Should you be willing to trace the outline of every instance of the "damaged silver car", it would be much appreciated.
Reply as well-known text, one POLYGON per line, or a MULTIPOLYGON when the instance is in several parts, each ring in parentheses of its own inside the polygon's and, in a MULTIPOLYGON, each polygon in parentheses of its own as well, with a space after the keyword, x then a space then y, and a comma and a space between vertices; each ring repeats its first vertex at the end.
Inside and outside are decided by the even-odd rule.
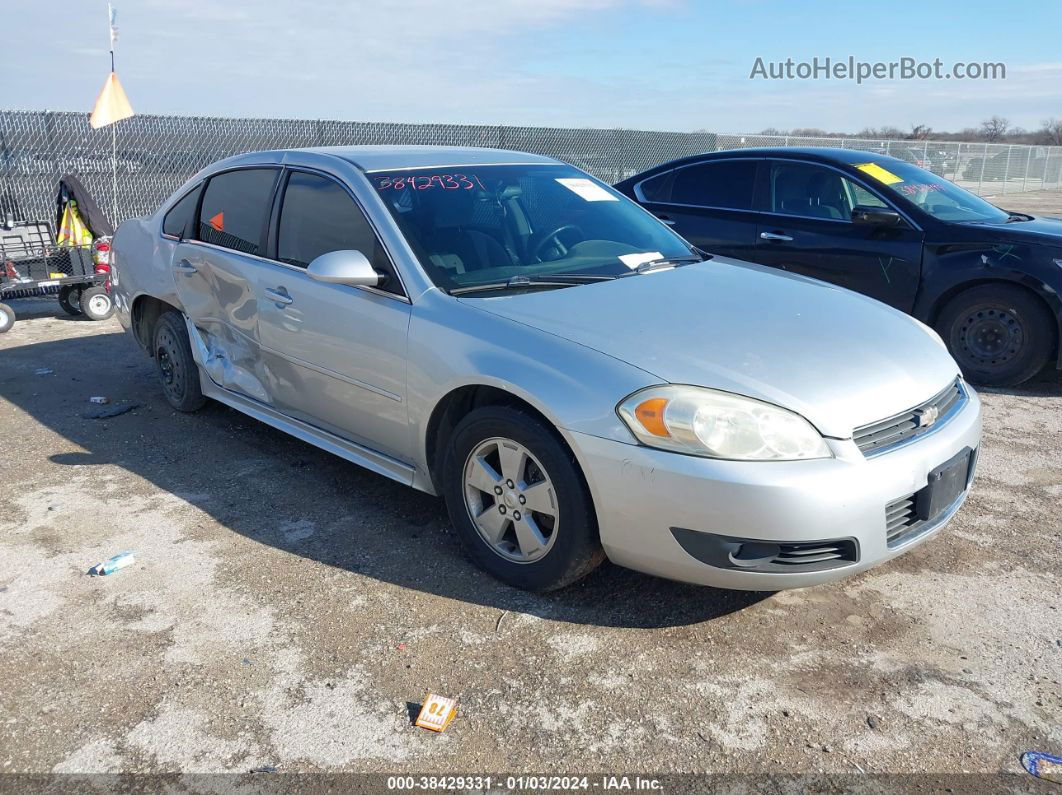
POLYGON ((568 164, 521 152, 445 147, 346 147, 252 153, 221 161, 196 174, 150 217, 124 222, 115 234, 112 279, 120 321, 155 361, 165 397, 179 411, 195 411, 210 398, 385 476, 444 498, 456 532, 473 560, 506 583, 538 591, 557 588, 579 579, 604 559, 664 577, 723 587, 768 590, 813 585, 859 572, 913 548, 944 527, 970 492, 980 438, 980 403, 937 335, 914 318, 844 289, 698 250, 617 191, 568 164))

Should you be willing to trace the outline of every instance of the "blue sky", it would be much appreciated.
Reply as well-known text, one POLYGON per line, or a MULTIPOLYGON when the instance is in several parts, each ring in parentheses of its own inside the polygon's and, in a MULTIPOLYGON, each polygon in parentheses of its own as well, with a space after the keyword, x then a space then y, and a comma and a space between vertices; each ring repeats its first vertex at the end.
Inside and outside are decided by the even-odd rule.
MULTIPOLYGON (((399 2, 352 0, 226 0, 117 0, 119 27, 118 72, 137 112, 398 121, 755 132, 763 128, 819 127, 853 132, 867 126, 925 124, 948 131, 975 125, 994 113, 1030 129, 1049 116, 1062 117, 1062 3, 939 2, 898 0, 871 3, 759 0, 406 0, 399 2), (907 56, 922 60, 1004 62, 1006 81, 932 80, 853 82, 831 80, 770 82, 748 79, 756 56, 769 61, 851 56, 864 61, 891 61, 907 56)), ((89 110, 108 70, 105 2, 94 0, 0 0, 5 46, 1 108, 89 110)))

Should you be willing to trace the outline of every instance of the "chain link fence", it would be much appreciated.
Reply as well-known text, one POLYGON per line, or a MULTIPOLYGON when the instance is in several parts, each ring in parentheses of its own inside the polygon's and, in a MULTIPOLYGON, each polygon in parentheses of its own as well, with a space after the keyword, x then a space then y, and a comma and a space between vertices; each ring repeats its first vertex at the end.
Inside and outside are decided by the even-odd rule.
POLYGON ((68 112, 0 111, 0 220, 10 214, 16 220, 52 219, 58 180, 64 173, 76 173, 108 215, 117 207, 116 220, 150 213, 190 175, 218 159, 247 151, 295 147, 370 144, 415 144, 492 147, 538 153, 569 162, 611 183, 673 158, 722 149, 762 146, 837 146, 888 154, 916 163, 984 196, 1034 190, 1062 190, 1062 147, 922 141, 893 141, 627 130, 349 122, 320 120, 239 119, 142 115, 118 123, 116 127, 92 130, 85 114, 68 112), (112 188, 112 133, 117 165, 117 196, 112 188))

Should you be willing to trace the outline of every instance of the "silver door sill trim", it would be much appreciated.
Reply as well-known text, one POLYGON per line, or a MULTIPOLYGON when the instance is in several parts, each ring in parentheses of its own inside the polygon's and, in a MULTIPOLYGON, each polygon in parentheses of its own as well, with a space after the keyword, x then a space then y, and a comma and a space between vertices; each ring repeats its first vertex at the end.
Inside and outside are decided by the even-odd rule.
POLYGON ((372 471, 407 485, 412 485, 415 469, 411 466, 378 452, 287 416, 255 400, 236 394, 218 386, 200 370, 201 389, 205 395, 262 422, 319 448, 372 471))

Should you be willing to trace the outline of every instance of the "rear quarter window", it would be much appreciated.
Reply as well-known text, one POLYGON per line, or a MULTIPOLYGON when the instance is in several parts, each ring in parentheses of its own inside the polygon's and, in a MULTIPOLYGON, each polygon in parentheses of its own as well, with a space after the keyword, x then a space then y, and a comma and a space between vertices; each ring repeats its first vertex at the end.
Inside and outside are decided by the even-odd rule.
POLYGON ((272 199, 276 170, 269 168, 257 169, 247 169, 222 173, 210 179, 206 186, 197 224, 198 240, 249 254, 262 255, 261 246, 272 199))
POLYGON ((195 211, 201 189, 201 186, 197 186, 183 197, 168 211, 163 220, 162 233, 176 238, 182 238, 188 234, 189 224, 195 211))

